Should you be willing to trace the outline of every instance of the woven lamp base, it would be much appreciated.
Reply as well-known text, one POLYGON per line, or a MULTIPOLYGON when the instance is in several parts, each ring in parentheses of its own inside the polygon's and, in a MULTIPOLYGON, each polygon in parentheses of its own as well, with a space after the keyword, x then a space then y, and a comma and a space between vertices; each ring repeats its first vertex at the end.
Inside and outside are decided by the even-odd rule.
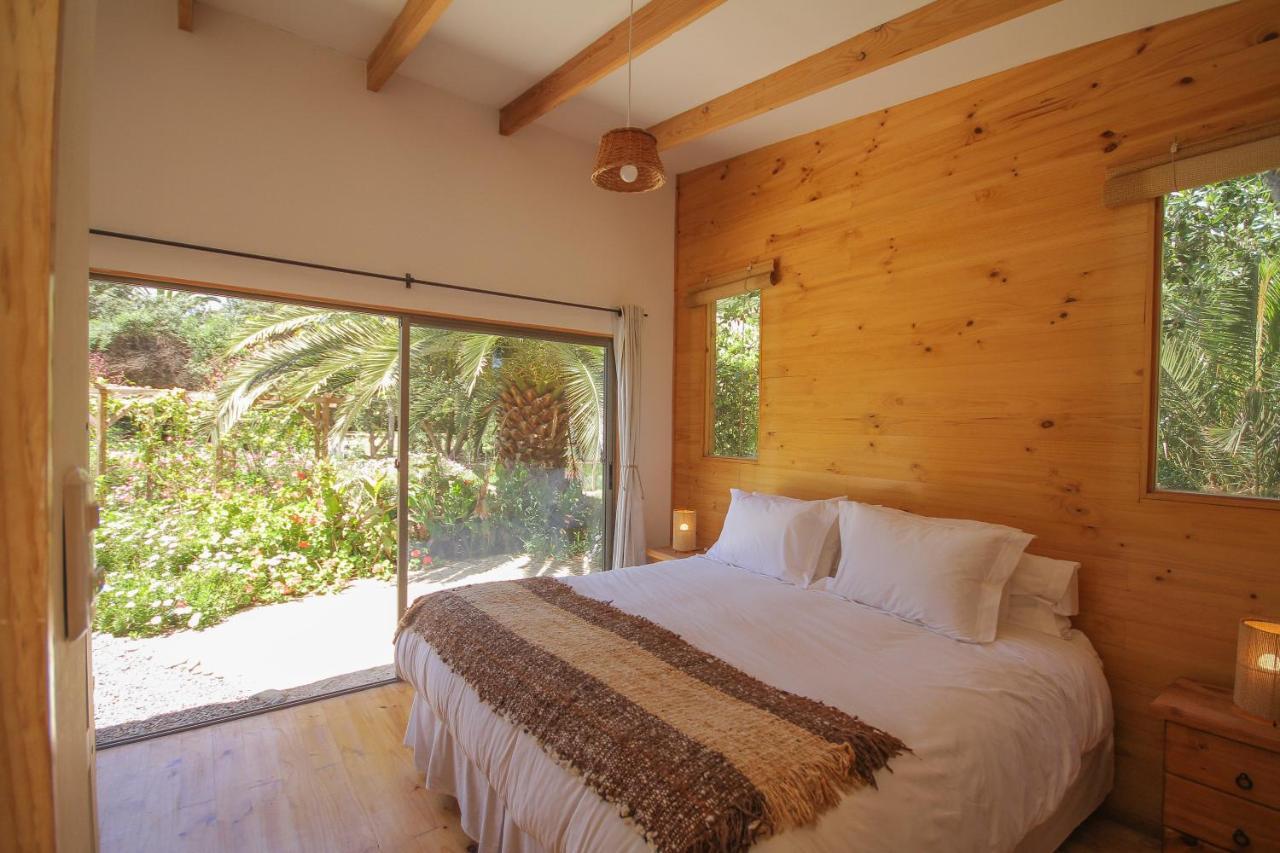
POLYGON ((610 130, 601 137, 595 169, 591 177, 592 182, 601 188, 617 192, 640 193, 658 189, 666 183, 665 171, 659 157, 655 137, 642 128, 632 127, 623 127, 610 130), (636 170, 636 180, 628 181, 623 179, 622 170, 626 166, 634 166, 636 170))

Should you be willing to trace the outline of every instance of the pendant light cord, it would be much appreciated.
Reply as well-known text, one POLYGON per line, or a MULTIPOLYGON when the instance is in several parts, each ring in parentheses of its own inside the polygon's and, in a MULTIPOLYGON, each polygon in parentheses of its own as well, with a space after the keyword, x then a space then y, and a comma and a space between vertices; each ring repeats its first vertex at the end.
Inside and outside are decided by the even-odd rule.
POLYGON ((626 126, 631 127, 632 72, 632 46, 634 15, 634 0, 630 0, 628 26, 628 57, 627 68, 628 72, 627 87, 627 103, 626 126))

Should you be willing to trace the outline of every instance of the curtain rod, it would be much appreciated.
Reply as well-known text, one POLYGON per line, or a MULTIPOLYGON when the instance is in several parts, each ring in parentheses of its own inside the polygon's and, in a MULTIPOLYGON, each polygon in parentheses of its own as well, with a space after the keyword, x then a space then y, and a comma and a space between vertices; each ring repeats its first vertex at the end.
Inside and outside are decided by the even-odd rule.
POLYGON ((622 312, 620 308, 595 305, 505 292, 427 280, 417 278, 408 273, 399 276, 359 269, 342 267, 242 251, 94 228, 90 228, 89 233, 93 235, 204 252, 318 270, 365 277, 400 283, 408 290, 414 284, 471 293, 610 313, 620 316, 622 312))

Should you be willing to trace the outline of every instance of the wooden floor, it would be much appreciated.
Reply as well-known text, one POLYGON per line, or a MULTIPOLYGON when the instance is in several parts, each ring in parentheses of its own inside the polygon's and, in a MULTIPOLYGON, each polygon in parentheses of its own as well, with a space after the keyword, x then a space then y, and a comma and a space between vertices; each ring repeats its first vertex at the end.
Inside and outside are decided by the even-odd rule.
MULTIPOLYGON (((433 853, 464 853, 471 842, 460 830, 456 801, 424 789, 403 741, 412 689, 398 683, 104 751, 97 757, 101 850, 105 853, 174 853, 194 851, 345 853, 349 851, 429 851, 433 853)), ((1082 826, 1062 850, 1072 853, 1160 849, 1155 840, 1099 817, 1082 826)))

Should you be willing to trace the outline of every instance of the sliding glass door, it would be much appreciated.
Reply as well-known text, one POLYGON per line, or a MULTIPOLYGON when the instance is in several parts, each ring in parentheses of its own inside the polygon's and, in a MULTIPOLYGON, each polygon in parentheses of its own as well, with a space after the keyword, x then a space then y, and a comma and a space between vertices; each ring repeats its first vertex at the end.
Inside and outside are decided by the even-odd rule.
POLYGON ((394 676, 389 640, 397 618, 399 323, 391 316, 149 286, 124 280, 94 279, 90 286, 91 444, 103 521, 97 535, 96 558, 106 578, 94 614, 95 716, 100 747, 389 679, 394 676))
POLYGON ((412 324, 409 329, 407 524, 405 550, 408 600, 434 589, 467 583, 525 577, 582 574, 607 566, 611 438, 611 348, 597 339, 512 334, 508 329, 412 324))
POLYGON ((104 278, 91 282, 92 444, 104 517, 95 552, 107 580, 97 602, 93 638, 98 736, 102 746, 394 678, 390 638, 406 604, 427 591, 477 581, 590 572, 608 565, 612 434, 611 349, 607 340, 468 325, 428 325, 410 316, 263 300, 104 278))

